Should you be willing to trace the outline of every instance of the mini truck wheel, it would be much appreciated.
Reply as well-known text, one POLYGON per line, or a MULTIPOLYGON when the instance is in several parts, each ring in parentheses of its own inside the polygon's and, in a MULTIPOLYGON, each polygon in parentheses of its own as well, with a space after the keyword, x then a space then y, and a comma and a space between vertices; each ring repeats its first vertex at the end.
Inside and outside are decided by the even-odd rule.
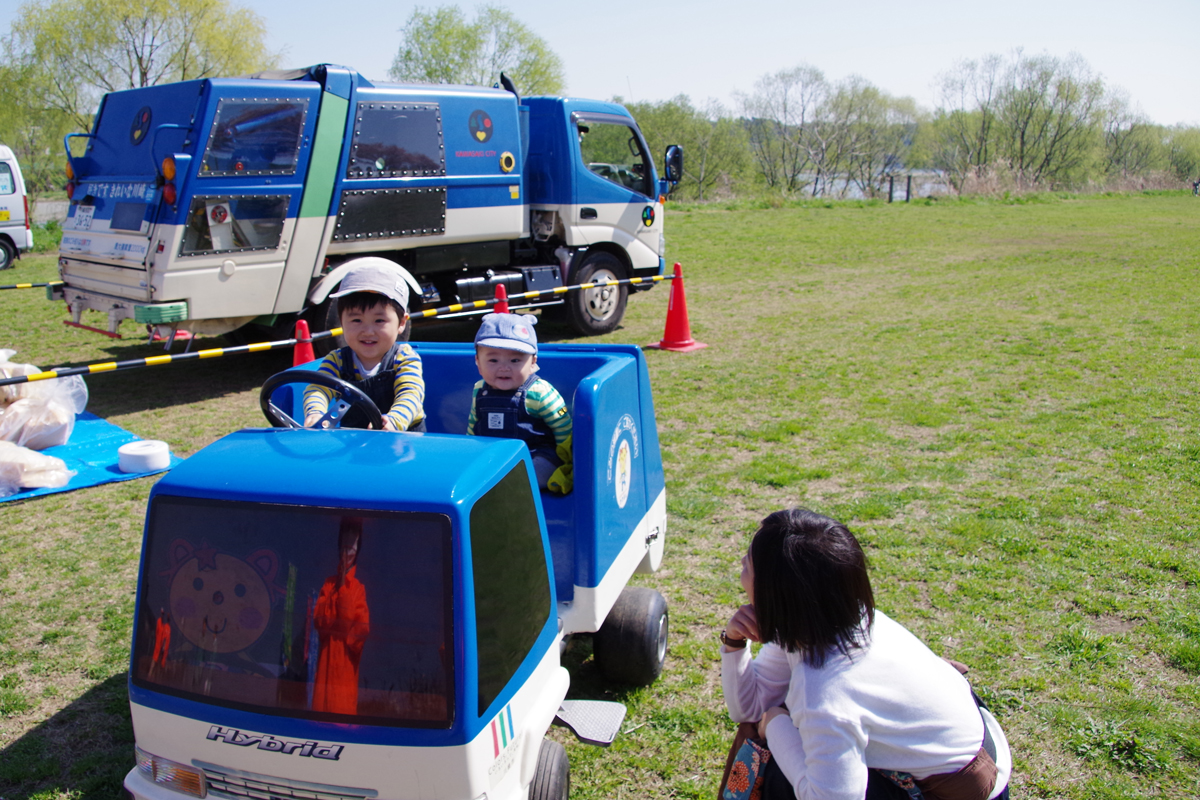
POLYGON ((534 777, 530 787, 529 800, 568 800, 570 779, 568 757, 562 745, 553 740, 543 739, 541 745, 534 777))
MULTIPOLYGON (((569 322, 576 331, 587 336, 608 333, 615 329, 623 318, 627 302, 628 285, 614 286, 601 286, 591 289, 577 290, 569 295, 566 304, 569 322)), ((571 284, 577 284, 619 280, 625 277, 625 270, 619 259, 610 253, 601 251, 587 255, 571 277, 571 284)))
POLYGON ((15 246, 5 239, 0 238, 0 270, 8 269, 13 266, 16 254, 16 250, 15 246))
POLYGON ((654 682, 661 673, 667 652, 668 612, 666 600, 657 591, 644 587, 625 587, 599 630, 593 635, 593 649, 596 660, 605 677, 611 681, 635 685, 648 685, 654 682))

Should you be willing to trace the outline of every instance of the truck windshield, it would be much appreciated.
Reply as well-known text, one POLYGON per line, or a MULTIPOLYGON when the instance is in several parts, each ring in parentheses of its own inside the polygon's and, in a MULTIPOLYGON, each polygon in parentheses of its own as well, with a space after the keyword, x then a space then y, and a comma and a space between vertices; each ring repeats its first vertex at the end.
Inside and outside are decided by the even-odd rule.
POLYGON ((159 495, 149 509, 134 645, 133 680, 136 685, 178 696, 259 713, 359 724, 448 728, 454 719, 450 524, 444 515, 363 511, 193 499, 159 495))

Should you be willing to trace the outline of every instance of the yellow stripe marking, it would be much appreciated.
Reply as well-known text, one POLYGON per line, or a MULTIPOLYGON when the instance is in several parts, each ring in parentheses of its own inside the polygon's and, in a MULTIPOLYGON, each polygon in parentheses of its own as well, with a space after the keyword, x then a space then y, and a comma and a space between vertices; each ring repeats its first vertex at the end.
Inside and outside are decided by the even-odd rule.
POLYGON ((151 366, 170 363, 173 359, 173 356, 169 355, 165 355, 161 356, 149 357, 144 359, 144 365, 151 366))
POLYGON ((27 376, 27 381, 32 381, 52 379, 58 377, 57 373, 53 371, 49 371, 47 372, 42 372, 27 376))
POLYGON ((106 362, 99 364, 89 365, 89 373, 95 373, 115 370, 117 366, 116 362, 106 362))
POLYGON ((260 352, 272 349, 272 343, 266 342, 268 343, 255 343, 248 346, 247 352, 260 352))
POLYGON ((216 348, 214 349, 203 350, 198 352, 198 358, 202 359, 222 356, 224 353, 224 349, 220 348, 216 348))

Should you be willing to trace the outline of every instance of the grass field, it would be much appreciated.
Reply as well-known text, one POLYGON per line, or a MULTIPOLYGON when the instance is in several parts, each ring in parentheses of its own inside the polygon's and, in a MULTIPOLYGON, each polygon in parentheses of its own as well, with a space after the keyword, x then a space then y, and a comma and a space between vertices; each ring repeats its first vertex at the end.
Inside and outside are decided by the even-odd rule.
MULTIPOLYGON (((684 264, 693 335, 710 347, 688 355, 648 351, 668 480, 670 525, 663 571, 643 579, 671 602, 671 649, 663 678, 650 688, 620 692, 599 683, 585 641, 567 650, 575 695, 623 700, 630 708, 624 734, 607 751, 570 743, 574 799, 712 797, 732 729, 720 696, 716 634, 740 600, 736 565, 759 518, 783 506, 802 504, 847 521, 869 549, 878 604, 942 654, 970 664, 972 679, 1006 728, 1015 753, 1014 797, 1196 797, 1200 792, 1200 444, 1196 423, 1200 289, 1200 201, 1180 194, 1024 202, 674 210, 668 222, 670 256, 684 264)), ((0 798, 111 798, 133 757, 124 686, 137 554, 149 479, 0 505, 0 798)), ((256 390, 266 376, 291 364, 286 353, 92 376, 90 411, 186 455, 236 427, 260 424, 256 390)), ((41 366, 158 354, 130 324, 120 342, 61 326, 63 311, 32 291, 0 293, 0 345, 41 366)), ((661 338, 667 289, 634 297, 625 325, 608 340, 643 344, 661 338)), ((53 257, 23 259, 0 283, 53 278, 53 257)))

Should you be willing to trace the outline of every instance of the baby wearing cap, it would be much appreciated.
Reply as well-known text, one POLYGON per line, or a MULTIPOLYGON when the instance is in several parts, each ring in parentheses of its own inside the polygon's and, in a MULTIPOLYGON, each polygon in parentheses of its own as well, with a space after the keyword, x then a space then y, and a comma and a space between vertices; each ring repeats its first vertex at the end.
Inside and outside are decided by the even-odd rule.
POLYGON ((535 316, 503 313, 485 315, 475 339, 477 367, 482 378, 474 387, 467 433, 473 435, 517 438, 525 441, 530 450, 540 488, 560 494, 567 494, 573 486, 571 447, 572 423, 563 398, 551 384, 537 377, 537 339, 533 327, 537 321, 535 316))

